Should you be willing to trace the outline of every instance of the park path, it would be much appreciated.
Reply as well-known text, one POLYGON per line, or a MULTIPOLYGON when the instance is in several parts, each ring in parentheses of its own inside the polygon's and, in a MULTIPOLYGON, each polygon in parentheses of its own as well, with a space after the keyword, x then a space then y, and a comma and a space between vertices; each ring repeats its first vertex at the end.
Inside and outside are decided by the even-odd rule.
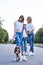
MULTIPOLYGON (((27 61, 19 62, 14 61, 15 57, 15 54, 13 52, 15 45, 13 44, 0 44, 0 65, 43 65, 43 48, 38 47, 34 47, 35 51, 35 56, 31 56, 27 55, 27 61)), ((29 45, 27 45, 27 52, 29 55, 29 45)))

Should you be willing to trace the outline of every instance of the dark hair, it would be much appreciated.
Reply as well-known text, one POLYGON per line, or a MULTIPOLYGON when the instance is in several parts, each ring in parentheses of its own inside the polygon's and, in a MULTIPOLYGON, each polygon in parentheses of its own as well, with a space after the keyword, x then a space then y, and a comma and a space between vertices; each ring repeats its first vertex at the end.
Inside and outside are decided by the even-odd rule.
POLYGON ((30 19, 31 22, 32 18, 29 16, 28 15, 27 20, 30 19))
POLYGON ((24 16, 22 15, 21 14, 18 21, 20 21, 20 18, 22 18, 21 22, 25 21, 24 20, 24 16))

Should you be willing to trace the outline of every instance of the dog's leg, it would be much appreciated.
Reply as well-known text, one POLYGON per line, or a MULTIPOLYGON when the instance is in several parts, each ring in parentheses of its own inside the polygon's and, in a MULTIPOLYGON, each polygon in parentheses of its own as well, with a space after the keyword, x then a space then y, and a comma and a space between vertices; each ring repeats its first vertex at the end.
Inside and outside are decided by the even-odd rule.
POLYGON ((16 61, 19 61, 20 59, 19 54, 16 54, 16 61))

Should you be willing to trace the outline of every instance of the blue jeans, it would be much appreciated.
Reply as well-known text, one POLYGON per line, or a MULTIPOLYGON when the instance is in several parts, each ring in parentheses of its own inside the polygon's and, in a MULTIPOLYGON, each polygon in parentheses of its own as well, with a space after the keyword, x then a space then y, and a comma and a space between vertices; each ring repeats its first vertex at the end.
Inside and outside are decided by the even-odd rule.
POLYGON ((34 33, 30 34, 28 34, 29 41, 30 45, 30 51, 33 52, 34 52, 34 33))
POLYGON ((22 53, 23 51, 27 52, 27 44, 26 46, 27 42, 27 38, 25 37, 23 37, 22 42, 23 47, 22 45, 23 49, 22 47, 22 53))
POLYGON ((17 32, 16 35, 16 45, 21 47, 21 52, 22 50, 22 32, 17 32))

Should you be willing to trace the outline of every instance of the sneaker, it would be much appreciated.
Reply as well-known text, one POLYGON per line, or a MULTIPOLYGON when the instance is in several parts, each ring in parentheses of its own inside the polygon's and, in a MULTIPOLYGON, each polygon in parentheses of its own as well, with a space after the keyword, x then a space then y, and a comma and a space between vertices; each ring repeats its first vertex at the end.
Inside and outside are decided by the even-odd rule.
POLYGON ((26 61, 27 60, 26 56, 23 56, 23 61, 26 61))
POLYGON ((32 55, 35 55, 34 51, 33 53, 32 51, 32 55))
POLYGON ((29 56, 33 55, 32 51, 31 53, 30 51, 29 56))
POLYGON ((34 52, 30 52, 29 55, 29 56, 34 55, 36 54, 34 52))
POLYGON ((24 52, 23 54, 26 55, 28 54, 24 52))
POLYGON ((27 55, 27 53, 24 54, 27 55))

